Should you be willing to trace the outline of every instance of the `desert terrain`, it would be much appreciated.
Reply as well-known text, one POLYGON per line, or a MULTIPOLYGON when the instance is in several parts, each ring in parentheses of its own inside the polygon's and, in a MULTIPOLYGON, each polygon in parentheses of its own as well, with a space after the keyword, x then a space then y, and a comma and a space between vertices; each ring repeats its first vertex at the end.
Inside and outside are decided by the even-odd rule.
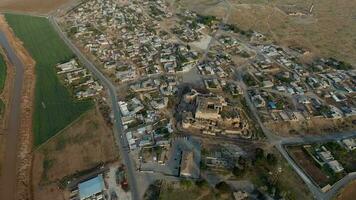
POLYGON ((208 0, 197 0, 193 1, 185 0, 181 0, 179 4, 184 7, 194 10, 205 15, 212 15, 223 18, 227 10, 225 5, 229 3, 231 7, 229 22, 237 25, 241 28, 247 30, 251 29, 266 34, 274 39, 278 43, 282 45, 303 47, 311 51, 316 55, 320 55, 326 57, 334 57, 356 64, 356 34, 354 34, 356 30, 356 1, 342 0, 337 1, 327 0, 317 2, 310 0, 305 1, 291 0, 278 0, 274 1, 260 0, 230 0, 226 1, 208 0), (314 5, 311 14, 310 12, 312 5, 314 5))
POLYGON ((58 189, 58 182, 65 177, 72 175, 78 172, 92 168, 101 163, 113 162, 118 159, 117 154, 118 151, 115 146, 113 133, 111 129, 107 127, 105 122, 98 110, 93 109, 82 116, 68 128, 59 133, 53 138, 34 151, 33 168, 32 173, 33 199, 40 200, 44 200, 48 199, 55 200, 60 200, 64 198, 65 193, 58 189))
POLYGON ((37 14, 46 14, 58 8, 77 1, 78 0, 0 0, 0 11, 13 12, 21 12, 37 14))

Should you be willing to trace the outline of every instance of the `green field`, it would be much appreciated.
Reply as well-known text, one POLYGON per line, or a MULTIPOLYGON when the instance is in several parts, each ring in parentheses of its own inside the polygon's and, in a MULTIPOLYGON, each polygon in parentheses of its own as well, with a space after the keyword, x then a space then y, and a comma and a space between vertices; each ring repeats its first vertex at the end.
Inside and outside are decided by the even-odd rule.
POLYGON ((2 118, 5 110, 5 105, 2 99, 0 99, 0 120, 2 118))
POLYGON ((2 55, 0 55, 0 94, 2 93, 5 83, 7 70, 5 61, 2 55))
POLYGON ((35 102, 35 110, 33 118, 34 134, 34 145, 38 146, 47 140, 69 124, 83 113, 92 107, 92 101, 76 101, 71 95, 69 91, 60 81, 55 70, 55 65, 69 60, 75 56, 65 44, 54 30, 49 22, 46 18, 11 14, 5 14, 6 19, 18 38, 23 42, 25 47, 36 62, 36 79, 35 102))

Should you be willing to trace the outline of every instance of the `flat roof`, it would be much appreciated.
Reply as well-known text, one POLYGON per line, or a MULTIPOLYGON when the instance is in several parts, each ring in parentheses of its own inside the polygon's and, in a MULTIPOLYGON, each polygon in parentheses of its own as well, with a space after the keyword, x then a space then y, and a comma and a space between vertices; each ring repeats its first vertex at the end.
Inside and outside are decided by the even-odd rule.
POLYGON ((81 200, 82 200, 94 195, 103 191, 105 186, 104 187, 104 182, 102 174, 101 174, 96 177, 81 183, 78 185, 79 191, 79 196, 81 200))

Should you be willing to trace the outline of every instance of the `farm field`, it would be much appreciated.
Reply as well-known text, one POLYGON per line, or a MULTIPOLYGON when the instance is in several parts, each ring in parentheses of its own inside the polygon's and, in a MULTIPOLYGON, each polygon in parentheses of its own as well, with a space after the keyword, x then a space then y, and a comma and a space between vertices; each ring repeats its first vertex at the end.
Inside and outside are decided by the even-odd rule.
POLYGON ((0 94, 1 94, 4 88, 5 84, 7 69, 5 61, 2 55, 0 55, 0 94))
POLYGON ((69 91, 60 81, 55 70, 55 65, 69 60, 75 56, 53 29, 46 18, 11 14, 6 14, 5 17, 9 25, 13 30, 16 36, 23 42, 25 47, 36 62, 36 70, 35 109, 33 119, 34 145, 38 146, 53 136, 59 131, 68 125, 86 111, 92 107, 92 101, 76 101, 71 95, 69 91))

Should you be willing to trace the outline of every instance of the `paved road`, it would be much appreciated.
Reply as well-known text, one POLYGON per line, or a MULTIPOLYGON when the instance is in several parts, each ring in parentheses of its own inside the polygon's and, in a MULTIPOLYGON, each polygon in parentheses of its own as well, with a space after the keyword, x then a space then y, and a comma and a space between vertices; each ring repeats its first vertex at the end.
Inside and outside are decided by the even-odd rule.
POLYGON ((17 161, 18 144, 19 138, 19 133, 21 113, 21 103, 22 89, 24 74, 24 66, 9 43, 4 33, 0 31, 0 43, 1 47, 5 50, 7 57, 15 69, 15 76, 13 81, 13 85, 10 103, 9 104, 9 117, 7 122, 6 127, 4 138, 6 138, 5 156, 2 168, 0 199, 12 200, 15 199, 17 174, 16 175, 17 161))
POLYGON ((91 71, 96 78, 98 78, 102 85, 108 90, 110 98, 112 105, 112 110, 114 114, 114 125, 115 129, 114 130, 116 136, 116 141, 119 148, 122 160, 126 167, 128 180, 133 200, 137 200, 140 199, 135 174, 136 169, 133 161, 129 153, 128 148, 128 142, 124 134, 124 130, 121 121, 121 113, 119 109, 117 104, 118 100, 117 98, 116 87, 112 84, 110 80, 103 75, 95 66, 92 62, 87 59, 81 52, 71 41, 61 29, 53 16, 48 16, 49 20, 59 35, 72 50, 83 64, 87 67, 87 69, 91 71))
MULTIPOLYGON (((121 135, 124 133, 121 121, 121 114, 118 108, 117 101, 117 96, 115 86, 86 58, 66 36, 61 30, 53 17, 49 17, 50 21, 61 37, 73 51, 87 68, 94 74, 109 91, 115 120, 115 132, 117 135, 117 142, 124 162, 127 167, 128 179, 131 189, 133 199, 140 199, 135 176, 135 167, 127 149, 128 143, 125 136, 121 135)), ((350 174, 340 181, 327 193, 322 193, 319 187, 316 186, 313 182, 296 164, 290 157, 284 148, 284 144, 291 143, 297 143, 309 141, 317 141, 321 142, 323 141, 334 140, 341 136, 336 136, 332 137, 324 136, 320 138, 288 138, 284 139, 272 133, 266 128, 264 126, 259 116, 257 111, 246 92, 247 91, 247 87, 242 80, 241 73, 236 71, 240 87, 244 90, 244 94, 247 104, 270 143, 276 146, 276 147, 306 184, 316 199, 329 199, 334 196, 339 189, 351 180, 356 178, 356 174, 350 174)), ((250 46, 249 47, 261 54, 259 50, 250 46)), ((210 43, 204 57, 205 58, 210 45, 210 43)), ((229 14, 225 17, 228 18, 229 14)))
POLYGON ((247 92, 248 87, 245 84, 242 79, 242 72, 240 68, 239 70, 235 70, 235 74, 239 85, 244 92, 244 97, 250 110, 256 119, 262 130, 270 143, 274 145, 281 154, 301 178, 305 183, 313 195, 315 199, 325 200, 333 198, 342 187, 352 180, 356 178, 356 174, 350 174, 342 179, 332 187, 330 191, 323 193, 317 184, 311 179, 306 174, 294 161, 289 155, 284 146, 288 144, 301 144, 321 142, 325 142, 339 140, 351 137, 356 137, 356 132, 338 133, 328 135, 314 136, 295 137, 285 138, 280 137, 272 133, 265 127, 260 118, 257 110, 253 104, 247 92))

